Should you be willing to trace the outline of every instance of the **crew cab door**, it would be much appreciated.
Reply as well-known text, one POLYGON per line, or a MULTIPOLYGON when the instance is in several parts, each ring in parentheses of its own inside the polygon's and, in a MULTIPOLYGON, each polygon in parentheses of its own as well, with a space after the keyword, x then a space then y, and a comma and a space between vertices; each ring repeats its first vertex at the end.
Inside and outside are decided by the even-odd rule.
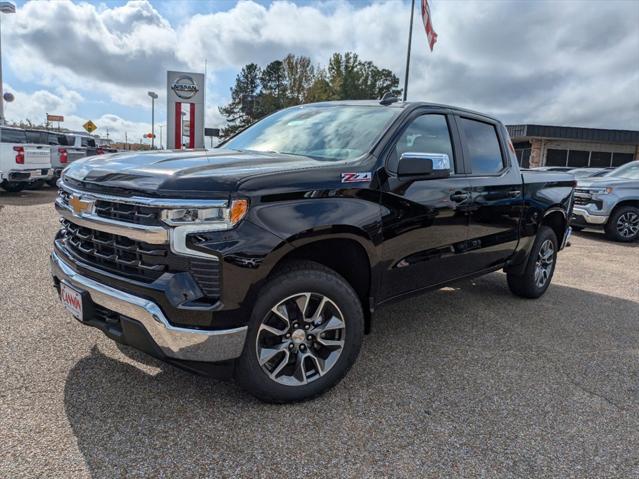
POLYGON ((469 221, 466 209, 470 201, 469 181, 463 171, 462 156, 453 117, 444 111, 429 109, 425 111, 417 110, 405 121, 385 151, 386 179, 381 186, 382 233, 384 239, 382 253, 385 268, 380 289, 380 301, 444 282, 464 275, 468 272, 463 259, 468 232, 469 221), (447 154, 450 161, 450 171, 447 178, 403 177, 399 173, 403 153, 418 157, 423 153, 425 158, 430 154, 447 154))
POLYGON ((519 238, 519 223, 523 208, 523 182, 518 166, 509 153, 508 138, 505 129, 501 124, 484 118, 471 115, 458 115, 456 119, 463 147, 465 165, 471 190, 472 202, 470 209, 470 218, 468 248, 468 264, 476 271, 498 267, 514 254, 519 238))

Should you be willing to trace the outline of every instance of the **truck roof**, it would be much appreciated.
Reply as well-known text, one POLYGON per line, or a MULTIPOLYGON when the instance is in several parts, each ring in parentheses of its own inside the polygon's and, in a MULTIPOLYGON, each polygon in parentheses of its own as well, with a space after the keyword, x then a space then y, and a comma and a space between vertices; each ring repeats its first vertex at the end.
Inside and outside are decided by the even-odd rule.
POLYGON ((369 106, 374 107, 397 108, 402 109, 414 107, 426 107, 443 108, 458 112, 481 116, 498 122, 500 121, 499 119, 481 112, 450 105, 421 101, 398 101, 385 105, 380 103, 380 100, 338 100, 334 101, 329 101, 306 104, 296 106, 309 106, 313 105, 320 106, 369 106))

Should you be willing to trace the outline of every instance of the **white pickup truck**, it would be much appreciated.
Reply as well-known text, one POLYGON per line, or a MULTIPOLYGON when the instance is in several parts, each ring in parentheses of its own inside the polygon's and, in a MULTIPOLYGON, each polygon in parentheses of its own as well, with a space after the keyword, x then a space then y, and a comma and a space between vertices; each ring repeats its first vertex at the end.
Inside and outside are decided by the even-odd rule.
POLYGON ((28 186, 31 181, 48 178, 51 168, 51 146, 28 143, 25 130, 17 128, 1 126, 0 131, 0 188, 10 192, 19 192, 28 186))

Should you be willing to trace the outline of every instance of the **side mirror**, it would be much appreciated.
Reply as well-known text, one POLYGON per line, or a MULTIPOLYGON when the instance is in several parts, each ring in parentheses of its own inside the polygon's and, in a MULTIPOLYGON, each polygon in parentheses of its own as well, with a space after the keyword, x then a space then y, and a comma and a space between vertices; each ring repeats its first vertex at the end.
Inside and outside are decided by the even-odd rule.
POLYGON ((450 175, 450 160, 448 154, 436 153, 405 152, 400 157, 397 169, 397 174, 399 178, 432 179, 437 179, 448 178, 450 175))

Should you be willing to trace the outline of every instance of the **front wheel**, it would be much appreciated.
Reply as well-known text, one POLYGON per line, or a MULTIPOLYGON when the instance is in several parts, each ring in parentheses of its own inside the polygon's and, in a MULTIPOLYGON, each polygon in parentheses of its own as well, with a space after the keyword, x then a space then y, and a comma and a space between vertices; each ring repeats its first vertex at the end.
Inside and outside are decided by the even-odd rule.
POLYGON ((250 322, 244 350, 236 369, 236 379, 242 387, 261 400, 278 403, 306 400, 321 394, 339 382, 346 374, 358 356, 364 333, 364 320, 361 302, 352 287, 337 273, 317 263, 303 261, 291 263, 265 284, 255 305, 250 322))
POLYGON ((621 242, 631 242, 639 238, 639 208, 632 206, 622 206, 617 208, 610 217, 605 227, 606 236, 610 239, 621 242))
POLYGON ((507 279, 508 285, 512 293, 518 296, 529 298, 537 298, 543 295, 551 283, 555 268, 558 248, 558 244, 556 236, 553 230, 547 226, 541 226, 538 232, 530 254, 523 274, 517 275, 510 273, 507 274, 507 279))

